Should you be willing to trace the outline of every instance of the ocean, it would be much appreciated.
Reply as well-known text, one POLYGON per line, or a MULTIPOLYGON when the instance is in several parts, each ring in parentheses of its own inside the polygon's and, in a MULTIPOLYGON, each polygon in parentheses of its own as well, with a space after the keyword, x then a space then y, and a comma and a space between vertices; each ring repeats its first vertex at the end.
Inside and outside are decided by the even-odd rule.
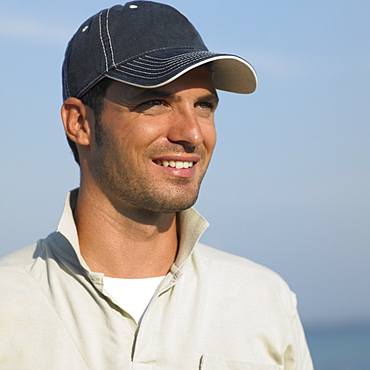
POLYGON ((306 336, 313 361, 315 370, 370 370, 370 326, 365 326, 358 325, 354 326, 339 327, 325 328, 305 328, 306 336))

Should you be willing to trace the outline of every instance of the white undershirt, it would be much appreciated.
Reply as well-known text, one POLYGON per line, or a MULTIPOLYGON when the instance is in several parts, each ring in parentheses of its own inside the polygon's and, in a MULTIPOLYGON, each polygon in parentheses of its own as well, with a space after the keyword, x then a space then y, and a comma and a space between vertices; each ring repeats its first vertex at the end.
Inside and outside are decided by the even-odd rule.
POLYGON ((116 303, 133 317, 138 324, 157 288, 165 276, 149 278, 135 279, 128 279, 105 277, 103 279, 104 289, 104 293, 110 296, 116 303))

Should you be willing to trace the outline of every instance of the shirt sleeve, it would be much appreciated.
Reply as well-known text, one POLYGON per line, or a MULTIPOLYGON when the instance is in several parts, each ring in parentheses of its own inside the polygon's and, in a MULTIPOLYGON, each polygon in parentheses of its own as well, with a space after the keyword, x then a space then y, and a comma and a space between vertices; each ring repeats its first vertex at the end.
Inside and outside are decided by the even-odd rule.
POLYGON ((296 360, 296 364, 294 368, 289 365, 290 361, 291 355, 288 350, 287 352, 285 362, 287 365, 283 368, 287 370, 293 369, 298 370, 314 370, 313 365, 310 353, 306 339, 303 327, 297 309, 297 299, 295 294, 291 291, 291 299, 293 307, 292 318, 292 328, 294 335, 296 343, 294 356, 296 360))

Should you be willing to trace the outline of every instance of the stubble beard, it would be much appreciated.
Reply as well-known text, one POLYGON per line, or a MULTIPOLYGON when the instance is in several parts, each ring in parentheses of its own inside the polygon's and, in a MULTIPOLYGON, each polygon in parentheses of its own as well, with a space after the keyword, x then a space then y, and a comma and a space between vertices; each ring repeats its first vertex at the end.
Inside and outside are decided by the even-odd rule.
POLYGON ((91 164, 91 170, 95 179, 109 196, 119 202, 123 202, 143 211, 155 213, 174 213, 182 211, 189 208, 194 205, 198 197, 200 186, 206 171, 201 175, 196 183, 194 179, 182 178, 175 178, 169 182, 167 189, 162 188, 152 180, 147 177, 135 167, 133 163, 127 161, 119 147, 118 142, 109 131, 105 130, 99 122, 96 122, 95 138, 99 150, 99 154, 95 156, 91 164))

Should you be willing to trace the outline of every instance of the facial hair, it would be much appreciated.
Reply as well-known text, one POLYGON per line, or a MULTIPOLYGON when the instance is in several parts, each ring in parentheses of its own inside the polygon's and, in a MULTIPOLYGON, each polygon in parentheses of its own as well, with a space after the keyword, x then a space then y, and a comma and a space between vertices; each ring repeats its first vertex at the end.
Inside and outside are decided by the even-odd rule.
MULTIPOLYGON (((186 178, 169 178, 167 181, 168 186, 164 187, 157 183, 147 175, 144 166, 138 168, 132 159, 132 153, 126 153, 118 139, 108 130, 104 128, 100 120, 96 120, 95 129, 96 152, 91 161, 91 171, 95 179, 106 194, 111 198, 119 202, 125 202, 138 209, 158 213, 172 213, 181 211, 190 208, 197 200, 199 193, 199 189, 207 168, 208 164, 203 168, 197 170, 202 172, 197 180, 186 178)), ((143 154, 143 163, 149 158, 166 153, 182 153, 189 152, 182 145, 174 143, 169 143, 166 147, 154 145, 145 150, 143 154)), ((202 147, 198 147, 191 149, 201 158, 200 163, 206 163, 206 150, 202 147)))

